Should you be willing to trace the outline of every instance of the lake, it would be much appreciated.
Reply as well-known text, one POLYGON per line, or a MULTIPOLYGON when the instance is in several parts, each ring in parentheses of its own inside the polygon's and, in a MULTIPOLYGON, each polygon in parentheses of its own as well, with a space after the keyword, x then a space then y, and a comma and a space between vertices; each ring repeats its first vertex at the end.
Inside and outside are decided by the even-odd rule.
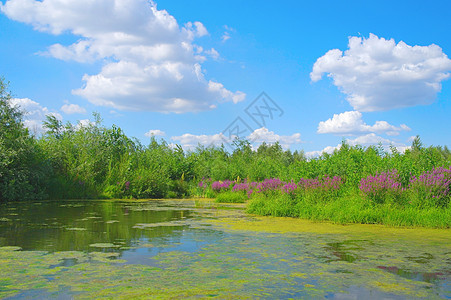
POLYGON ((259 217, 246 214, 244 205, 220 205, 208 200, 89 200, 0 203, 0 299, 17 299, 170 298, 268 298, 384 299, 451 298, 451 235, 449 230, 393 228, 376 225, 339 225, 287 218, 259 217))

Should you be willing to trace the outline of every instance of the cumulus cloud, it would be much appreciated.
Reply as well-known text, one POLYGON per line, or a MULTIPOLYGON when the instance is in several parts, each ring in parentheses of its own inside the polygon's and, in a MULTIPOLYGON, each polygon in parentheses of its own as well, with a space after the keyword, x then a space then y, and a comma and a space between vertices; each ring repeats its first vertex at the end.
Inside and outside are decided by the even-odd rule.
POLYGON ((0 10, 11 19, 30 24, 37 30, 57 35, 68 32, 81 38, 72 45, 55 44, 48 47, 47 54, 58 59, 86 62, 102 61, 106 63, 98 74, 83 76, 84 86, 73 91, 74 94, 82 96, 94 104, 124 110, 142 110, 180 113, 207 110, 216 107, 217 102, 237 100, 245 97, 245 93, 228 91, 221 83, 205 79, 201 64, 208 57, 220 56, 215 49, 205 51, 194 43, 195 39, 209 34, 202 22, 189 22, 181 27, 174 17, 164 10, 158 10, 155 3, 147 0, 84 0, 72 1, 50 0, 9 0, 0 5, 0 10), (212 84, 222 88, 211 88, 212 84))
POLYGON ((76 104, 71 104, 67 103, 69 104, 65 104, 61 107, 61 111, 62 111, 67 114, 84 114, 86 113, 86 109, 76 104))
POLYGON ((314 151, 310 151, 305 153, 306 157, 310 158, 317 157, 323 154, 323 153, 332 154, 335 150, 339 150, 341 148, 341 144, 340 144, 336 146, 328 146, 321 150, 314 151))
POLYGON ((411 136, 408 138, 408 142, 412 142, 418 137, 416 136, 411 136))
POLYGON ((217 59, 221 56, 220 55, 216 49, 212 48, 209 50, 207 50, 204 52, 215 60, 219 60, 217 59))
MULTIPOLYGON (((399 152, 403 152, 410 147, 400 142, 384 138, 379 136, 374 133, 370 133, 353 139, 346 139, 346 141, 350 146, 354 146, 358 145, 366 147, 377 145, 381 144, 385 151, 389 151, 391 146, 394 146, 399 152)), ((317 151, 311 151, 306 153, 306 157, 315 157, 319 156, 324 153, 332 154, 335 150, 339 150, 341 147, 341 143, 336 146, 326 146, 323 150, 317 151)))
POLYGON ((300 133, 295 133, 290 136, 279 135, 271 131, 264 127, 262 127, 253 131, 247 138, 255 144, 260 144, 264 142, 269 144, 273 144, 279 142, 283 148, 287 149, 293 144, 298 144, 302 142, 300 133))
POLYGON ((165 132, 158 129, 154 130, 149 130, 149 131, 145 133, 145 136, 149 137, 158 136, 165 136, 166 133, 165 132))
POLYGON ((96 122, 94 122, 88 119, 81 119, 83 120, 78 120, 77 125, 75 127, 76 130, 79 130, 83 128, 86 128, 97 125, 96 124, 96 122))
POLYGON ((451 61, 439 46, 432 44, 428 46, 411 46, 401 41, 397 45, 393 39, 388 40, 370 34, 369 38, 349 37, 348 49, 344 53, 338 49, 331 50, 317 60, 310 75, 312 82, 319 81, 325 72, 333 80, 333 84, 347 95, 347 100, 354 109, 360 111, 379 111, 411 106, 431 104, 435 99, 437 94, 441 89, 441 82, 450 77, 451 61))
POLYGON ((184 148, 188 149, 192 149, 196 148, 199 144, 204 146, 208 146, 212 145, 215 146, 219 146, 225 143, 231 143, 234 137, 230 138, 221 133, 212 135, 195 135, 188 133, 186 133, 180 136, 174 136, 170 138, 177 142, 184 148))
POLYGON ((195 36, 197 37, 201 37, 209 34, 205 26, 200 22, 197 21, 193 23, 192 22, 188 22, 185 26, 185 29, 191 39, 195 36))
POLYGON ((374 125, 367 125, 362 119, 362 114, 357 111, 349 111, 342 113, 338 114, 334 114, 332 118, 325 121, 320 122, 318 126, 317 132, 321 134, 327 133, 340 134, 349 135, 347 134, 366 133, 372 132, 377 133, 384 133, 388 135, 398 135, 402 131, 410 131, 410 128, 406 124, 401 124, 399 127, 392 125, 385 121, 376 121, 374 125))
POLYGON ((62 116, 58 113, 49 111, 49 109, 40 105, 39 103, 32 100, 28 98, 14 98, 9 101, 10 106, 17 107, 24 112, 24 118, 23 122, 25 126, 30 130, 30 132, 36 135, 44 133, 46 130, 43 126, 43 121, 45 121, 47 115, 54 115, 57 119, 62 120, 62 116))
MULTIPOLYGON (((295 133, 291 136, 287 136, 279 135, 271 131, 264 127, 262 127, 253 131, 247 138, 253 145, 255 148, 259 145, 264 142, 268 144, 274 144, 275 142, 279 142, 283 148, 287 149, 293 144, 297 144, 302 142, 300 136, 302 135, 299 133, 295 133)), ((222 133, 211 135, 195 135, 188 133, 178 136, 174 136, 170 139, 177 141, 181 144, 183 148, 193 149, 199 144, 206 146, 214 145, 215 146, 219 146, 227 143, 232 144, 236 136, 230 136, 232 137, 227 136, 222 133)))

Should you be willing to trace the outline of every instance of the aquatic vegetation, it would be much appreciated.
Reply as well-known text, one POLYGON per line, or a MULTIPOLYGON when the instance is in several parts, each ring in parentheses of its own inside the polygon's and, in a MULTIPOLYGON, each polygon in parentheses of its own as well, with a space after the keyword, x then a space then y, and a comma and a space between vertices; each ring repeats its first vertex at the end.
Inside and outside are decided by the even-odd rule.
POLYGON ((217 192, 224 191, 224 190, 228 190, 234 183, 234 181, 226 180, 222 181, 216 181, 212 182, 211 187, 211 189, 217 192))
POLYGON ((308 179, 301 179, 298 184, 286 183, 280 188, 273 189, 273 193, 253 193, 248 206, 248 212, 261 215, 284 216, 297 217, 315 220, 327 220, 343 224, 350 223, 384 224, 395 226, 418 226, 444 228, 451 228, 451 217, 449 204, 451 176, 449 176, 451 168, 439 168, 427 171, 420 176, 411 178, 408 187, 403 187, 397 170, 378 173, 374 176, 370 175, 360 180, 359 190, 361 194, 355 192, 347 186, 339 176, 308 179))
POLYGON ((281 188, 281 189, 284 193, 289 194, 294 194, 298 188, 298 185, 292 181, 293 182, 285 183, 281 188))
MULTIPOLYGON (((121 221, 114 225, 129 230, 138 230, 139 235, 124 237, 117 232, 108 242, 96 243, 85 251, 42 251, 38 249, 24 251, 19 246, 9 247, 0 247, 0 298, 17 297, 47 298, 66 297, 77 299, 110 298, 118 299, 175 298, 333 298, 370 297, 383 298, 449 298, 449 270, 447 263, 451 249, 449 243, 449 232, 444 230, 393 228, 376 225, 356 225, 342 226, 299 219, 250 216, 240 209, 213 209, 195 208, 194 202, 185 200, 177 203, 181 208, 190 209, 197 217, 185 220, 174 220, 170 213, 150 230, 133 229, 134 225, 153 224, 121 221), (170 229, 172 224, 185 224, 174 231, 167 231, 162 235, 142 235, 159 229, 170 229)), ((98 207, 102 207, 108 212, 112 208, 108 204, 120 205, 122 209, 138 208, 145 203, 108 201, 104 203, 92 201, 98 207)), ((167 208, 175 204, 174 200, 162 201, 149 201, 149 206, 167 208)), ((162 211, 137 210, 136 214, 146 219, 145 214, 156 218, 162 211)), ((80 232, 62 231, 68 235, 86 233, 80 232)), ((103 221, 110 220, 110 214, 105 213, 103 221)), ((65 207, 76 212, 78 207, 65 207)), ((211 200, 197 199, 206 203, 211 200)))
POLYGON ((66 228, 66 230, 73 231, 84 231, 88 230, 85 228, 73 227, 71 228, 66 228))
POLYGON ((110 243, 93 243, 95 244, 91 244, 88 246, 95 248, 117 248, 121 247, 121 245, 117 245, 110 243))
POLYGON ((333 176, 335 177, 331 178, 327 175, 321 178, 318 177, 313 179, 309 179, 301 178, 298 184, 299 187, 304 190, 326 190, 324 191, 338 190, 341 186, 343 182, 342 178, 338 176, 333 176))
POLYGON ((409 188, 410 192, 411 204, 420 207, 447 207, 450 201, 451 193, 450 187, 451 185, 451 165, 448 169, 441 167, 435 168, 422 174, 418 177, 414 176, 410 179, 409 188))
POLYGON ((167 227, 182 226, 186 226, 185 222, 175 221, 170 221, 166 222, 148 223, 139 223, 133 226, 132 228, 142 229, 160 227, 167 227))
POLYGON ((243 183, 237 183, 233 186, 232 191, 236 192, 241 191, 246 191, 246 192, 250 189, 252 185, 249 184, 245 182, 243 183))
POLYGON ((382 172, 373 176, 369 176, 361 180, 359 188, 363 193, 369 200, 379 204, 383 203, 388 202, 393 199, 396 203, 400 199, 405 188, 403 188, 401 183, 399 177, 398 171, 396 169, 386 172, 382 172))
POLYGON ((220 193, 216 198, 216 202, 223 203, 244 203, 245 201, 246 196, 244 196, 240 193, 228 192, 224 193, 220 193))

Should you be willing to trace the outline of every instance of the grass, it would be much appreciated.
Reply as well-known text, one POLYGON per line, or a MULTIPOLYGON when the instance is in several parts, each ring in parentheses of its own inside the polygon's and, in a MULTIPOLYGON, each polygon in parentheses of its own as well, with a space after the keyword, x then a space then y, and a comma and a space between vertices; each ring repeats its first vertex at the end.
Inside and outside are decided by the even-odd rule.
POLYGON ((217 195, 216 200, 216 202, 221 203, 244 203, 247 197, 241 193, 231 192, 225 192, 217 195))
POLYGON ((332 201, 317 203, 295 199, 286 194, 274 195, 266 195, 262 194, 253 197, 248 206, 247 211, 254 214, 261 215, 283 217, 297 217, 305 219, 323 221, 329 221, 340 224, 358 223, 365 224, 380 224, 394 226, 440 228, 451 228, 451 208, 420 208, 405 206, 405 207, 388 204, 374 204, 364 199, 358 195, 348 195, 340 197, 332 201))

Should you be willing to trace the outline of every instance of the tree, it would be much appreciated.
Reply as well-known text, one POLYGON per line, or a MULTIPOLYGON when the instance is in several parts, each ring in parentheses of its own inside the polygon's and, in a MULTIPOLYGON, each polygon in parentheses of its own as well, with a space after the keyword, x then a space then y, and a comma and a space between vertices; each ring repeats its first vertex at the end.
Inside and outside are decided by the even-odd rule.
POLYGON ((23 113, 16 107, 11 106, 11 93, 7 91, 8 85, 3 78, 0 78, 0 201, 39 198, 44 196, 42 182, 45 178, 36 142, 25 127, 22 122, 23 113))

